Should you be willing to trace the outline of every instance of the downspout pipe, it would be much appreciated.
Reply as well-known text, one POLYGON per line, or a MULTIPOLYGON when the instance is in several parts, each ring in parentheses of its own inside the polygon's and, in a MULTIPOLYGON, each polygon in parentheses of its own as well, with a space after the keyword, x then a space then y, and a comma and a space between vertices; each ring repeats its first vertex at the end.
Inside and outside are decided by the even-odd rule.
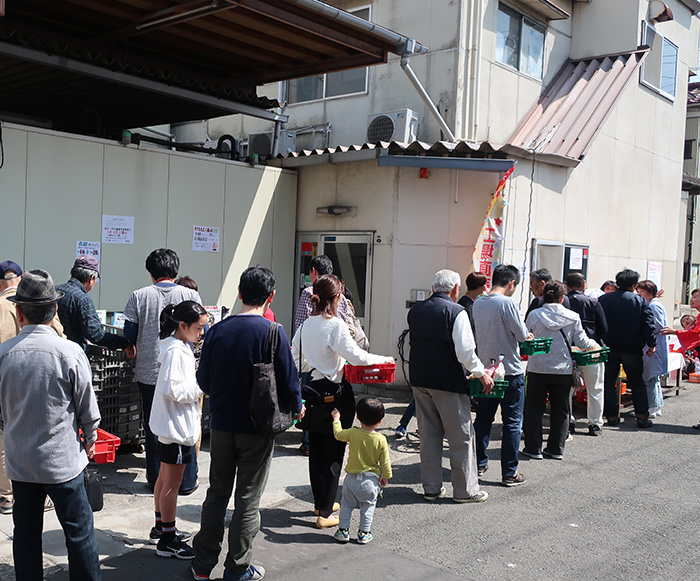
POLYGON ((346 25, 372 34, 388 43, 396 46, 397 49, 396 54, 424 54, 428 52, 428 48, 418 43, 413 39, 398 34, 377 24, 336 8, 318 0, 286 0, 286 1, 322 15, 331 17, 346 25))
POLYGON ((409 56, 405 54, 401 56, 401 67, 404 71, 426 105, 429 111, 437 122, 448 141, 453 143, 457 141, 454 135, 448 126, 418 78, 410 66, 409 60, 409 56))

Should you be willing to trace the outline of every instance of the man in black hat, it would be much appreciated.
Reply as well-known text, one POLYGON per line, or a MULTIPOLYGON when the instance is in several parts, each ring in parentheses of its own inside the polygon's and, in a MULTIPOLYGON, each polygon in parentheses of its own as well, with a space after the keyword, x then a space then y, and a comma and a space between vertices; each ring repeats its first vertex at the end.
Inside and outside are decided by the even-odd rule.
POLYGON ((88 295, 95 285, 99 276, 99 266, 95 257, 87 255, 81 255, 75 260, 71 273, 71 278, 65 283, 57 287, 64 295, 58 302, 58 315, 64 327, 67 338, 79 344, 82 348, 86 350, 88 340, 94 344, 111 349, 126 349, 129 357, 134 357, 134 348, 125 337, 108 332, 103 329, 92 300, 88 295))
POLYGON ((0 344, 0 428, 4 431, 6 450, 6 471, 12 482, 15 501, 13 515, 13 552, 15 573, 18 580, 43 579, 42 537, 44 500, 47 495, 53 500, 58 518, 64 531, 71 580, 101 580, 98 549, 94 534, 93 518, 84 483, 83 470, 94 453, 100 415, 91 383, 91 368, 84 351, 76 344, 58 336, 49 326, 56 312, 56 304, 62 293, 56 291, 50 274, 44 270, 32 270, 24 273, 15 295, 8 299, 15 304, 17 318, 21 329, 19 335, 0 344))

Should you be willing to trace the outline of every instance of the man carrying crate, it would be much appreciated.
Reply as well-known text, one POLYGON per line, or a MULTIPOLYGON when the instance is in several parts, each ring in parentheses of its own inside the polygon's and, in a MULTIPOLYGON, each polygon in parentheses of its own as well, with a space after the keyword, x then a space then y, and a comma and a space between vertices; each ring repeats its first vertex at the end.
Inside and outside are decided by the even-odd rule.
POLYGON ((408 314, 411 343, 409 368, 421 439, 420 444, 421 476, 425 501, 435 501, 447 493, 442 485, 442 460, 443 438, 448 440, 454 501, 458 503, 483 502, 488 498, 488 493, 478 488, 476 453, 465 369, 471 372, 471 376, 481 382, 484 392, 488 393, 494 386, 493 378, 485 374, 483 363, 476 356, 474 338, 465 308, 455 302, 459 296, 460 276, 452 270, 440 270, 434 276, 431 297, 413 306, 408 314))
MULTIPOLYGON (((608 329, 605 313, 597 299, 583 294, 586 287, 586 281, 581 273, 570 273, 565 280, 569 291, 568 296, 570 304, 570 309, 579 314, 583 328, 588 337, 599 344, 603 344, 602 337, 608 329)), ((600 434, 603 424, 604 384, 604 363, 581 366, 587 393, 587 410, 589 435, 596 436, 600 434)))
POLYGON ((489 294, 481 297, 475 302, 472 310, 476 329, 477 353, 482 361, 498 360, 500 355, 504 355, 505 380, 509 382, 503 398, 483 398, 479 400, 477 415, 475 421, 478 475, 482 476, 488 468, 488 456, 486 452, 489 444, 491 430, 497 409, 501 408, 503 431, 501 447, 501 475, 503 485, 510 487, 525 484, 525 477, 518 469, 518 456, 521 437, 525 391, 525 378, 518 343, 533 337, 528 332, 515 301, 511 298, 520 282, 520 272, 514 265, 499 265, 494 269, 492 277, 492 288, 489 294))

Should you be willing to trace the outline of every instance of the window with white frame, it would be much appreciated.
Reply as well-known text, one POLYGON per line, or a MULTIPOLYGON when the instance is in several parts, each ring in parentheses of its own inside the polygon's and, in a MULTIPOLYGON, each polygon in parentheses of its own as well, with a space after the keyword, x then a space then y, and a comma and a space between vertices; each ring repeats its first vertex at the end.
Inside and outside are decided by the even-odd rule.
POLYGON ((497 34, 497 44, 496 57, 497 61, 510 66, 534 78, 541 79, 543 75, 544 65, 544 52, 545 28, 500 2, 498 9, 497 34))
MULTIPOLYGON (((287 102, 291 104, 323 99, 353 94, 363 93, 367 91, 368 68, 361 68, 295 79, 284 82, 284 92, 287 102)), ((371 20, 371 6, 347 11, 352 14, 366 20, 371 20)))
POLYGON ((650 51, 642 65, 641 72, 641 82, 665 96, 671 99, 675 98, 676 90, 678 51, 678 47, 647 23, 642 22, 642 44, 650 46, 650 51))

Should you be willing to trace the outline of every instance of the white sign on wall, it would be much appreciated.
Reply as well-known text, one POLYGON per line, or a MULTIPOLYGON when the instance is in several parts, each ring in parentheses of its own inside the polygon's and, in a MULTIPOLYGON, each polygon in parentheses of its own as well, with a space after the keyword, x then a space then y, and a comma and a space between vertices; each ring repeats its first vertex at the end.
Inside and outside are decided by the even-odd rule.
POLYGON ((209 252, 219 252, 219 228, 215 227, 198 226, 194 225, 193 230, 192 251, 209 252))
POLYGON ((101 242, 78 240, 76 246, 76 258, 83 255, 93 256, 97 261, 99 268, 100 262, 101 246, 101 242))
POLYGON ((569 269, 572 270, 578 271, 583 269, 583 248, 573 247, 570 249, 569 264, 569 269))
POLYGON ((662 274, 662 263, 649 261, 647 264, 647 279, 655 283, 657 287, 657 289, 661 290, 662 274))
POLYGON ((127 244, 134 244, 134 216, 129 216, 102 215, 102 243, 127 244))

